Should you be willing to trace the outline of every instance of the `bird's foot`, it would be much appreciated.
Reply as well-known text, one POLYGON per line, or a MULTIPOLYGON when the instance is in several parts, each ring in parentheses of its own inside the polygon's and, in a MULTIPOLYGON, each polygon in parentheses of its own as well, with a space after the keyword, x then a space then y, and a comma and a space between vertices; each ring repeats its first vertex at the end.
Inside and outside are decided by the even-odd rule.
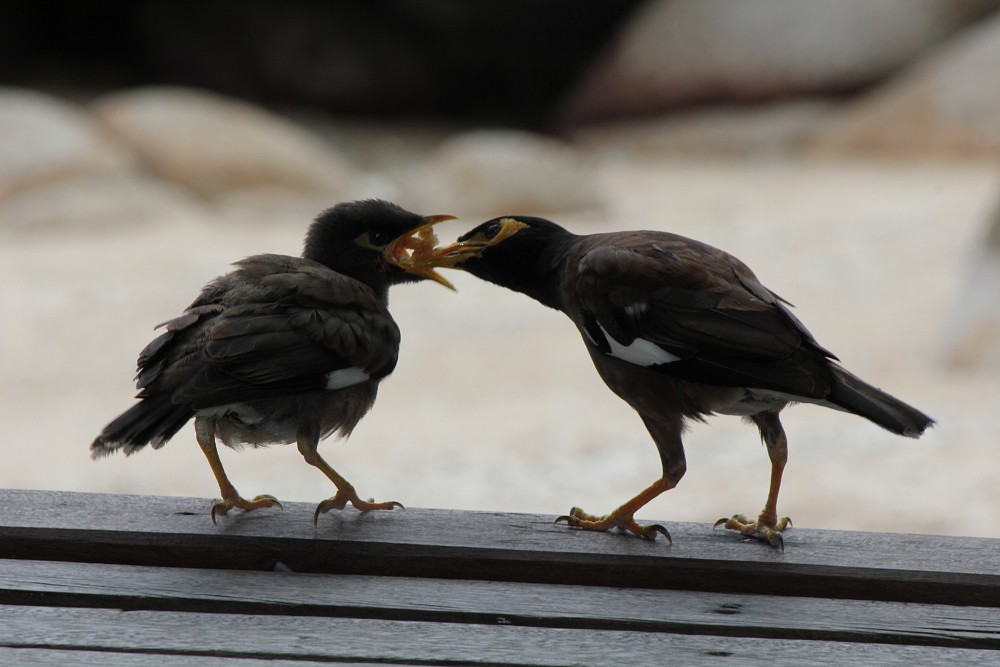
POLYGON ((784 517, 778 520, 775 514, 770 514, 762 512, 755 521, 751 521, 744 514, 738 514, 728 518, 724 517, 715 522, 714 527, 724 526, 726 529, 735 530, 746 536, 763 541, 780 550, 784 550, 782 531, 792 527, 792 520, 788 517, 784 517))
POLYGON ((225 515, 232 509, 238 509, 249 512, 258 509, 272 507, 277 507, 283 510, 283 505, 275 497, 266 494, 256 496, 251 500, 247 500, 235 493, 222 499, 215 499, 212 504, 211 513, 213 524, 216 523, 216 515, 225 515))
POLYGON ((565 522, 568 526, 593 531, 606 531, 612 528, 617 528, 624 532, 629 532, 645 539, 654 540, 659 533, 672 543, 671 536, 665 527, 659 524, 643 525, 637 523, 631 513, 621 512, 620 508, 604 516, 598 516, 589 514, 577 507, 573 507, 569 514, 557 517, 555 523, 565 522))
POLYGON ((362 500, 352 488, 348 490, 339 489, 335 496, 322 501, 318 505, 314 513, 314 525, 318 524, 319 515, 334 509, 339 510, 344 510, 349 503, 362 512, 377 510, 391 510, 395 508, 405 509, 403 505, 397 501, 375 502, 374 499, 362 500))

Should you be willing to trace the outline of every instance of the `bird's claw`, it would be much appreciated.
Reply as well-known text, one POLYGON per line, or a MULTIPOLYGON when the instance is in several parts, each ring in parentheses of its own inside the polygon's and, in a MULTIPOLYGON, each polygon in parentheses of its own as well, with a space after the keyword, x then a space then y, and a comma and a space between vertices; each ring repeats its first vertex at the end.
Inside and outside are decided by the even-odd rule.
POLYGON ((721 518, 714 523, 713 529, 721 526, 739 532, 743 535, 766 542, 780 551, 784 551, 783 531, 792 527, 792 521, 788 516, 775 521, 773 513, 769 519, 763 512, 756 521, 749 520, 745 515, 741 514, 721 518))
POLYGON ((652 525, 642 526, 643 533, 643 537, 651 540, 655 539, 657 533, 661 534, 671 545, 672 543, 672 538, 667 529, 662 524, 650 524, 652 525))
POLYGON ((594 523, 606 518, 588 514, 580 508, 573 506, 567 515, 561 515, 554 520, 555 525, 564 522, 569 527, 581 528, 595 530, 600 530, 597 528, 590 528, 582 522, 594 523))
POLYGON ((746 524, 750 522, 748 518, 743 514, 735 514, 730 517, 723 517, 717 520, 713 525, 713 529, 717 528, 720 526, 724 526, 728 529, 737 529, 737 526, 746 524))
POLYGON ((346 509, 348 502, 361 512, 365 512, 379 510, 406 509, 403 505, 396 501, 376 502, 371 497, 367 500, 362 500, 355 494, 350 494, 338 490, 337 494, 331 498, 325 499, 318 504, 314 512, 314 526, 318 526, 318 519, 320 515, 333 509, 340 510, 346 509))
POLYGON ((405 509, 405 507, 400 502, 396 501, 375 502, 373 498, 366 501, 352 501, 352 505, 361 512, 366 512, 376 510, 391 510, 396 508, 405 509))
POLYGON ((602 516, 590 515, 577 507, 573 507, 569 514, 556 517, 554 524, 564 523, 569 527, 593 531, 605 531, 614 528, 632 533, 647 540, 654 540, 658 534, 663 535, 672 545, 672 539, 667 529, 660 524, 642 525, 637 523, 632 516, 620 516, 615 512, 602 516))
POLYGON ((217 499, 213 500, 211 511, 211 517, 213 524, 217 524, 217 515, 226 515, 232 509, 238 509, 249 512, 258 509, 272 507, 277 507, 283 511, 283 505, 278 499, 271 495, 267 494, 261 494, 248 501, 237 495, 221 499, 217 499))

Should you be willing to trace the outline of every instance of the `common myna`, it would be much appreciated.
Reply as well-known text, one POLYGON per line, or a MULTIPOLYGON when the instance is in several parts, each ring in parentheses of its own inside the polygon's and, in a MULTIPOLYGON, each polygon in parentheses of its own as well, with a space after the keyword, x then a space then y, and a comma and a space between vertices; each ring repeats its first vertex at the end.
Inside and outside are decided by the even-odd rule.
POLYGON ((662 477, 609 514, 596 517, 576 507, 558 520, 586 530, 606 530, 614 526, 652 540, 658 532, 670 539, 665 527, 639 525, 633 518, 636 511, 663 492, 676 486, 686 469, 682 438, 686 419, 702 420, 713 413, 739 415, 757 425, 771 461, 772 473, 765 507, 754 521, 740 514, 715 523, 783 548, 782 531, 792 524, 777 514, 777 499, 788 446, 778 414, 790 403, 808 402, 853 413, 897 434, 915 438, 935 422, 926 415, 842 369, 834 355, 819 344, 788 308, 790 304, 761 284, 750 269, 731 254, 697 241, 664 232, 640 231, 576 235, 548 220, 521 216, 497 218, 479 225, 439 252, 438 266, 456 266, 478 277, 529 296, 547 306, 564 312, 576 325, 598 371, 608 387, 638 412, 661 454, 662 477))
POLYGON ((378 384, 396 365, 401 333, 386 307, 389 286, 429 278, 450 287, 449 283, 421 261, 435 245, 432 226, 453 216, 419 216, 383 200, 342 203, 322 213, 309 228, 301 257, 270 254, 254 255, 236 263, 233 271, 210 282, 182 315, 161 325, 166 329, 139 354, 137 375, 138 403, 107 425, 90 447, 94 459, 121 450, 127 455, 148 445, 161 447, 193 416, 196 436, 219 484, 221 497, 212 503, 211 518, 235 508, 247 511, 281 505, 272 495, 242 498, 226 475, 216 447, 216 437, 229 447, 295 443, 306 462, 320 469, 337 487, 336 495, 319 503, 314 515, 351 504, 361 511, 391 509, 400 503, 361 500, 353 487, 317 453, 319 441, 335 431, 346 438, 375 401, 378 384))

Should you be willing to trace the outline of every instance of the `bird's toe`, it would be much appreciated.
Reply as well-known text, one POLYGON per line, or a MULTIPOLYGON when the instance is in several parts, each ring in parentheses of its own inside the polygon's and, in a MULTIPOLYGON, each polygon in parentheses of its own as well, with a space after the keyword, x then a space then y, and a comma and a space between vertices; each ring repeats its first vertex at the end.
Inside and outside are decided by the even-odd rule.
POLYGON ((727 529, 736 531, 745 536, 766 542, 780 551, 784 551, 783 531, 792 527, 791 518, 785 517, 776 521, 773 514, 769 516, 763 513, 755 520, 751 520, 741 513, 728 518, 723 517, 714 523, 713 528, 723 526, 727 529))
POLYGON ((391 510, 396 508, 405 509, 403 505, 397 501, 375 502, 373 499, 363 500, 354 495, 338 491, 336 495, 320 502, 317 506, 314 512, 314 525, 318 525, 318 519, 320 515, 331 510, 344 510, 349 503, 362 512, 381 510, 391 510))
POLYGON ((252 500, 247 500, 238 495, 213 500, 211 510, 211 516, 213 523, 217 523, 217 516, 226 515, 232 509, 239 509, 247 512, 262 508, 277 507, 283 511, 283 506, 279 500, 273 496, 268 494, 257 495, 252 500))
POLYGON ((330 511, 331 510, 341 510, 345 508, 348 501, 338 493, 338 494, 330 498, 325 499, 318 504, 314 512, 314 525, 318 525, 318 519, 320 515, 330 511))
POLYGON ((606 515, 602 516, 591 515, 577 507, 573 507, 568 514, 557 517, 554 523, 564 523, 569 527, 592 531, 605 531, 615 528, 649 540, 654 540, 658 534, 663 536, 672 544, 672 539, 666 528, 660 524, 641 525, 629 514, 625 514, 617 510, 606 515))
POLYGON ((719 519, 713 524, 713 529, 722 526, 728 529, 739 530, 743 527, 752 523, 744 514, 739 513, 728 517, 723 517, 719 519))
POLYGON ((283 511, 284 508, 282 503, 275 497, 269 494, 262 494, 254 497, 248 504, 254 506, 250 509, 256 509, 268 507, 276 507, 283 511))
POLYGON ((357 509, 362 512, 381 510, 391 510, 396 508, 405 509, 405 508, 400 502, 396 501, 375 502, 374 499, 362 500, 358 499, 356 500, 352 500, 352 504, 357 509))

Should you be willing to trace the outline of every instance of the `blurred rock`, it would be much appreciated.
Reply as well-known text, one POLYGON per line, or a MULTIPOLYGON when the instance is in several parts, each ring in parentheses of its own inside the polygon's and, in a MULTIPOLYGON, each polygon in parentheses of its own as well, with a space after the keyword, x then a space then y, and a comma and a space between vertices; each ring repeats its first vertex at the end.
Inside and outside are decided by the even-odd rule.
POLYGON ((10 194, 0 199, 0 229, 21 232, 32 232, 75 229, 90 230, 202 218, 208 213, 186 193, 175 186, 140 175, 126 174, 87 174, 72 178, 67 178, 10 194))
POLYGON ((265 192, 320 196, 332 203, 349 196, 355 176, 354 168, 319 136, 281 117, 247 103, 207 92, 171 87, 150 87, 109 95, 93 103, 94 113, 113 133, 135 149, 155 172, 164 178, 210 199, 247 191, 265 192))
POLYGON ((424 162, 397 175, 396 180, 400 187, 399 199, 413 202, 418 209, 446 210, 455 213, 472 213, 488 215, 544 213, 602 206, 603 199, 592 169, 585 157, 572 146, 558 140, 526 132, 510 130, 481 130, 464 133, 446 141, 424 162))
POLYGON ((746 157, 760 157, 796 153, 811 145, 826 131, 831 120, 837 116, 842 105, 827 101, 806 99, 756 106, 733 106, 705 108, 695 111, 676 113, 654 119, 586 126, 573 134, 573 143, 592 149, 624 150, 639 155, 746 157))
POLYGON ((350 194, 335 199, 323 194, 306 194, 294 193, 278 188, 250 188, 235 190, 222 194, 212 200, 212 212, 220 220, 236 224, 289 225, 292 229, 300 228, 314 219, 318 214, 340 201, 348 199, 361 199, 369 196, 361 186, 352 189, 350 194))
MULTIPOLYGON (((0 88, 0 203, 19 192, 48 183, 85 174, 119 172, 127 169, 131 162, 129 152, 102 134, 100 127, 78 108, 54 97, 24 89, 0 88)), ((0 226, 7 226, 6 221, 0 218, 0 226)))
POLYGON ((964 32, 893 82, 875 91, 858 102, 837 121, 819 144, 818 149, 832 152, 853 151, 936 154, 943 156, 1000 156, 1000 77, 997 72, 1000 65, 1000 12, 964 32))
POLYGON ((997 206, 982 244, 969 264, 968 272, 955 295, 951 314, 947 319, 946 343, 947 363, 955 369, 964 370, 988 368, 1000 372, 1000 206, 997 206))
POLYGON ((726 0, 661 0, 649 4, 633 16, 609 51, 602 56, 565 104, 563 116, 570 123, 639 115, 648 115, 695 103, 759 100, 798 95, 849 91, 872 82, 894 71, 927 47, 998 4, 995 0, 843 0, 834 3, 817 0, 759 0, 749 3, 726 0))

